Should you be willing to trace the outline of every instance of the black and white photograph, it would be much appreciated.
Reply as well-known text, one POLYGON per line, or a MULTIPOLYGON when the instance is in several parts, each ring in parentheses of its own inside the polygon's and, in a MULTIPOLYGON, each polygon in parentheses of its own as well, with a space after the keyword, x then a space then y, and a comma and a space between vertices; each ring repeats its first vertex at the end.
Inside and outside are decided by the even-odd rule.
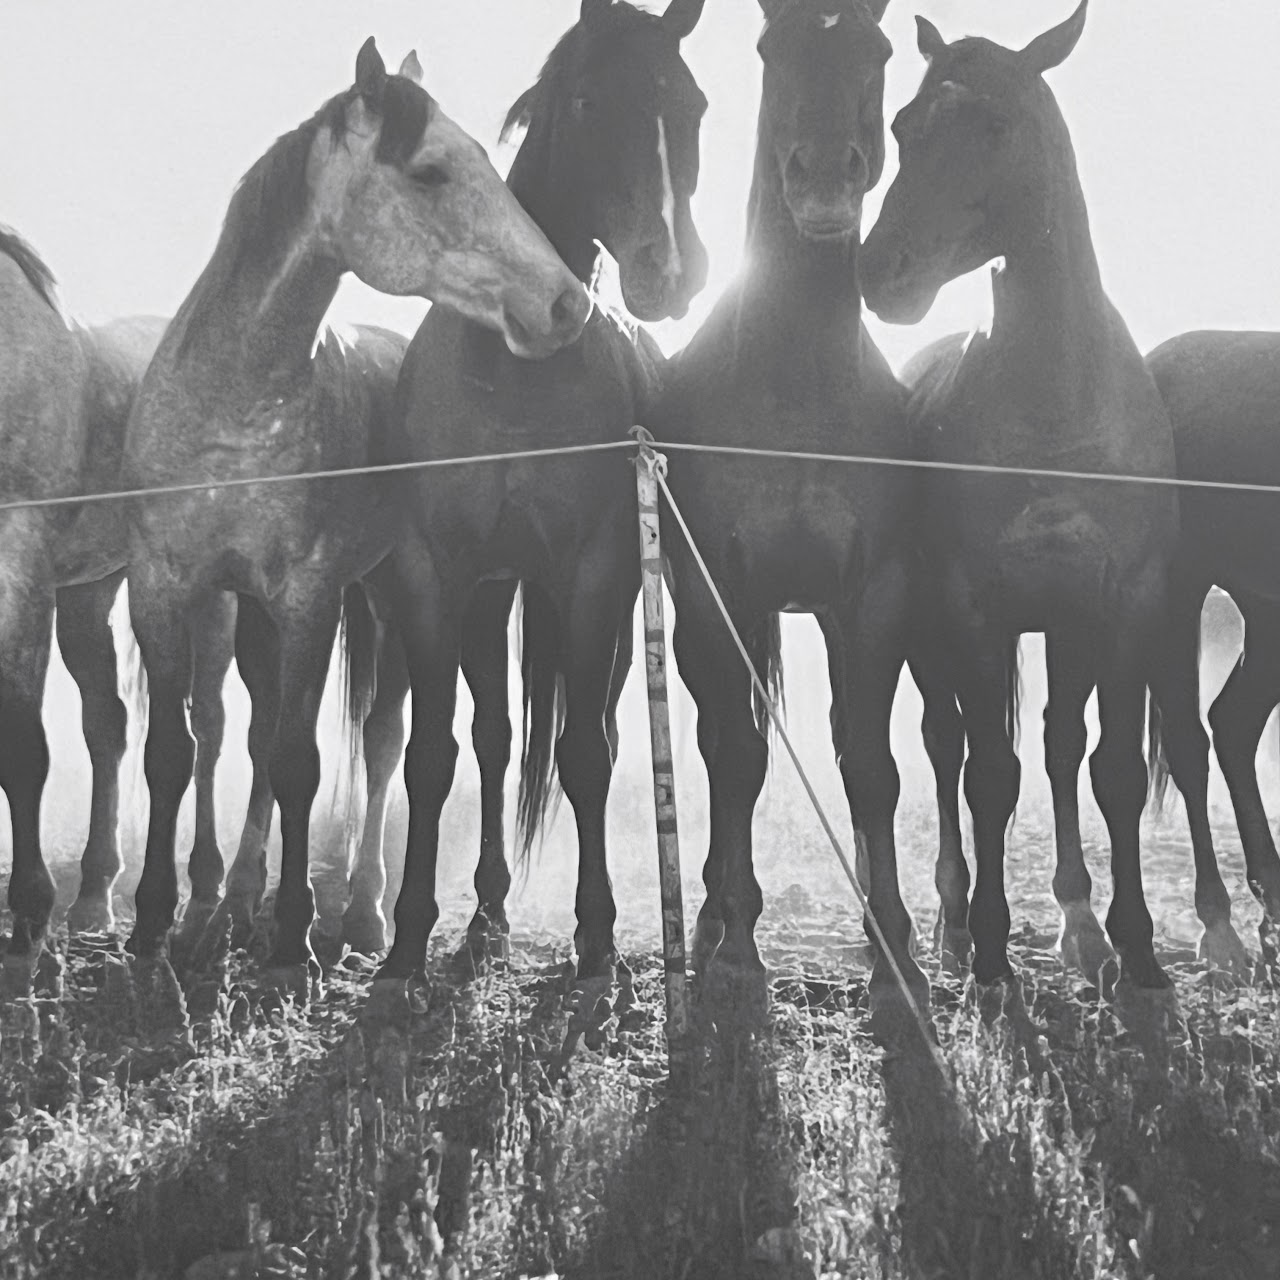
POLYGON ((1280 397, 1280 6, 1263 0, 6 0, 0 3, 0 875, 0 1280, 1280 1280, 1280 397))

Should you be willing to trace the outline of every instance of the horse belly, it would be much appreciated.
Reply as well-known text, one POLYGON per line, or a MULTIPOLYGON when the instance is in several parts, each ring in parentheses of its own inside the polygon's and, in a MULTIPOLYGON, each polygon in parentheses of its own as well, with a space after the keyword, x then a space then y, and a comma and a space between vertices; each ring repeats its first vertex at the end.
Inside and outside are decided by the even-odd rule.
POLYGON ((977 598, 975 602, 986 617, 999 617, 1018 631, 1040 631, 1059 622, 1104 621, 1115 614, 1122 584, 1113 538, 1087 511, 1054 501, 1028 503, 1014 518, 966 545, 959 557, 949 557, 977 598))

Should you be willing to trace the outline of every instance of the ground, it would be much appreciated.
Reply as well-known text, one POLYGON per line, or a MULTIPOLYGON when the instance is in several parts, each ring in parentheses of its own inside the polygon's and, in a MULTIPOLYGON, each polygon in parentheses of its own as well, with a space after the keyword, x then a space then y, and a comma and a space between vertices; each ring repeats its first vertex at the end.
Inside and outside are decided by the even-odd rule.
MULTIPOLYGON (((1056 959, 1050 823, 1030 695, 1023 735, 1024 797, 1010 837, 1007 883, 1029 1023, 1001 1019, 964 983, 941 976, 929 948, 935 820, 911 704, 894 729, 904 780, 898 838, 905 896, 919 925, 942 1069, 918 1035, 878 1043, 865 1010, 866 949, 851 893, 785 762, 776 762, 757 816, 756 840, 766 907, 758 930, 773 984, 770 1029, 750 1040, 713 1039, 682 1092, 669 1088, 665 1054, 654 847, 641 734, 627 734, 609 817, 623 949, 635 972, 634 1002, 607 1026, 602 1042, 562 1060, 572 917, 571 817, 563 811, 510 906, 515 938, 508 970, 465 981, 450 960, 469 916, 476 831, 474 776, 464 773, 446 816, 439 922, 426 986, 391 1021, 367 1022, 371 966, 340 955, 333 938, 344 889, 331 838, 316 873, 326 992, 306 1009, 267 997, 251 957, 236 954, 184 977, 185 997, 166 970, 131 972, 111 945, 65 944, 63 992, 0 1010, 0 1276, 212 1280, 218 1277, 570 1277, 586 1280, 789 1280, 812 1276, 925 1280, 1276 1280, 1280 1268, 1280 994, 1271 982, 1225 983, 1196 960, 1190 855, 1179 803, 1144 823, 1144 869, 1161 958, 1174 981, 1183 1022, 1162 1026, 1160 1011, 1104 1000, 1056 959)), ((676 723, 687 915, 692 921, 706 831, 690 732, 676 723)), ((1214 824, 1241 935, 1256 949, 1256 916, 1219 779, 1215 784, 1214 824)), ((841 823, 838 779, 823 750, 822 695, 811 691, 792 705, 821 796, 841 823)), ((1108 897, 1104 828, 1086 805, 1086 843, 1100 916, 1108 897)), ((74 896, 76 835, 57 835, 60 901, 74 896)), ((136 867, 120 883, 117 905, 127 928, 136 867)), ((389 848, 403 848, 403 798, 389 822, 389 848)), ((1275 767, 1264 769, 1264 793, 1273 799, 1275 767)))
MULTIPOLYGON (((660 965, 651 945, 634 938, 635 1005, 607 1028, 603 1045, 560 1063, 568 938, 518 901, 511 969, 467 983, 449 964, 466 916, 464 868, 448 883, 430 984, 400 1026, 356 1032, 370 969, 352 960, 329 969, 326 995, 307 1010, 263 1000, 251 962, 239 956, 188 981, 189 1030, 163 977, 132 976, 107 949, 73 947, 61 998, 7 1006, 0 1032, 1 1275, 46 1277, 425 1276, 673 1277, 1134 1277, 1272 1280, 1280 1273, 1280 999, 1270 985, 1222 986, 1169 933, 1185 926, 1189 871, 1178 819, 1149 823, 1147 871, 1165 963, 1174 978, 1186 1029, 1163 1030, 1064 974, 1054 955, 1047 814, 1024 811, 1014 828, 1009 869, 1017 955, 1034 1028, 987 1021, 971 990, 938 976, 934 1016, 947 1082, 920 1041, 907 1036, 886 1051, 871 1036, 863 1001, 865 949, 832 861, 787 802, 785 821, 762 815, 759 843, 789 842, 788 858, 770 862, 761 934, 773 979, 772 1028, 749 1042, 714 1042, 683 1097, 667 1088, 660 965)), ((903 812, 903 846, 932 842, 932 815, 925 805, 903 812)), ((651 866, 619 866, 620 898, 649 879, 651 866)), ((908 897, 928 901, 927 858, 913 861, 908 897)), ((326 914, 341 895, 341 878, 322 869, 317 877, 326 914)))

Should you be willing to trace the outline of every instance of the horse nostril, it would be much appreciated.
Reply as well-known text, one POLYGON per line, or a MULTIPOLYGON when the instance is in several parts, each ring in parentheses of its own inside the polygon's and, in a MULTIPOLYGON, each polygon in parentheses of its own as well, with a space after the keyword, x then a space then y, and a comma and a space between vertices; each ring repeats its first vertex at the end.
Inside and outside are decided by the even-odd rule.
POLYGON ((576 327, 580 327, 589 312, 590 301, 582 286, 575 286, 564 291, 551 306, 551 318, 554 328, 557 332, 576 327))
POLYGON ((855 145, 851 144, 849 148, 848 163, 849 178, 856 183, 864 179, 867 172, 867 163, 862 151, 855 145))
POLYGON ((806 176, 810 167, 812 159, 811 149, 806 143, 795 146, 788 160, 787 168, 792 179, 802 178, 806 176))

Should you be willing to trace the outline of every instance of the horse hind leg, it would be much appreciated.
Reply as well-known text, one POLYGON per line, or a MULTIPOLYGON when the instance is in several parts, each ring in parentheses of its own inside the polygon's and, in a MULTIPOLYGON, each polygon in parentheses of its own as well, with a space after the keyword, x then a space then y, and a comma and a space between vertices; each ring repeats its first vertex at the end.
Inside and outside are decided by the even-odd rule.
POLYGON ((508 691, 508 624, 517 585, 514 580, 480 583, 464 616, 461 667, 474 701, 472 739, 481 778, 481 847, 474 879, 478 907, 467 929, 466 952, 470 963, 478 968, 491 960, 505 961, 509 950, 509 925, 504 905, 512 882, 504 846, 504 785, 511 754, 512 740, 508 691))
POLYGON ((1044 713, 1045 763, 1051 790, 1054 817, 1056 864, 1052 887, 1063 917, 1057 946, 1063 962, 1096 984, 1104 970, 1114 965, 1115 956, 1091 904, 1092 880, 1085 862, 1081 836, 1078 792, 1080 771, 1087 749, 1086 705, 1096 683, 1096 656, 1092 645, 1084 637, 1049 633, 1045 639, 1048 697, 1044 713))
POLYGON ((238 947, 248 944, 267 886, 267 845, 275 805, 270 779, 270 758, 280 706, 280 642, 276 627, 257 599, 241 598, 237 606, 234 636, 234 650, 238 670, 251 699, 251 716, 248 734, 248 748, 252 766, 251 790, 235 858, 227 877, 226 906, 232 918, 232 944, 238 947))
POLYGON ((1244 852, 1248 882, 1264 913, 1259 931, 1266 963, 1275 965, 1280 941, 1280 861, 1258 785, 1256 766, 1257 747, 1271 712, 1280 699, 1280 602, 1244 597, 1238 602, 1246 619, 1245 652, 1209 711, 1215 751, 1229 789, 1244 852))
POLYGON ((44 860, 40 839, 40 805, 49 766, 49 754, 41 713, 53 629, 54 591, 38 584, 49 575, 35 574, 24 576, 14 570, 0 589, 0 786, 8 797, 13 837, 13 857, 8 899, 13 916, 13 930, 6 949, 5 968, 24 991, 29 985, 42 951, 55 901, 55 887, 44 860))
POLYGON ((405 746, 404 708, 409 689, 409 677, 403 646, 395 629, 387 627, 378 647, 376 693, 363 727, 367 798, 361 842, 350 871, 350 898, 342 920, 342 939, 354 952, 366 955, 380 954, 387 947, 387 923, 382 905, 386 889, 384 836, 389 791, 405 746))
POLYGON ((956 976, 971 964, 973 942, 969 927, 970 872, 964 856, 959 796, 965 749, 964 725, 951 683, 944 670, 940 655, 919 649, 909 658, 909 669, 924 702, 921 726, 924 745, 934 772, 939 842, 934 882, 941 902, 935 928, 935 941, 943 971, 956 976))
POLYGON ((123 578, 122 572, 99 582, 60 589, 57 594, 56 633, 63 661, 78 687, 82 705, 82 728, 92 767, 92 792, 89 831, 81 861, 80 888, 66 920, 72 933, 110 931, 115 924, 111 893, 122 868, 119 840, 119 769, 127 744, 127 711, 119 695, 115 643, 108 619, 123 578))
POLYGON ((1200 956, 1216 968, 1243 976, 1252 971, 1252 962, 1232 923, 1230 898, 1219 869, 1208 813, 1209 741, 1199 711, 1199 643, 1202 605, 1207 588, 1202 584, 1175 584, 1161 635, 1150 680, 1153 702, 1152 715, 1158 716, 1159 742, 1153 736, 1152 749, 1167 756, 1169 772, 1184 800, 1195 862, 1195 903, 1204 931, 1199 946, 1200 956))
POLYGON ((187 864, 191 893, 179 931, 179 939, 185 948, 196 945, 219 904, 225 865, 217 839, 215 790, 216 768, 222 747, 225 727, 224 686, 234 651, 234 639, 237 604, 233 593, 217 592, 200 602, 192 616, 193 668, 190 721, 196 744, 195 769, 195 827, 193 845, 187 864))

